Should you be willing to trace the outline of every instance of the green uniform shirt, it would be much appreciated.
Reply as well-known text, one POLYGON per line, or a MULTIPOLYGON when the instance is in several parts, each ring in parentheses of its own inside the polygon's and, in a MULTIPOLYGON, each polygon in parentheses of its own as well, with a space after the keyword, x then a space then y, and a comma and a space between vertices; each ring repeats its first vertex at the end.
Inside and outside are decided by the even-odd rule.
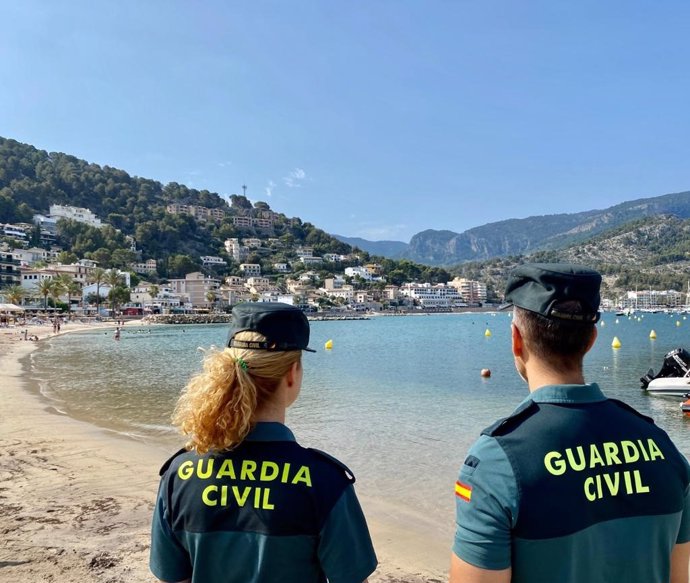
POLYGON ((258 423, 242 444, 230 451, 199 456, 192 452, 180 452, 164 466, 153 522, 150 567, 155 576, 164 581, 177 582, 191 577, 193 583, 324 583, 360 583, 375 570, 377 562, 365 520, 353 488, 354 478, 344 465, 321 451, 300 447, 287 427, 279 423, 258 423))
POLYGON ((544 386, 531 394, 512 415, 488 428, 470 450, 456 483, 457 529, 453 551, 459 558, 480 568, 498 570, 512 567, 512 582, 605 583, 623 581, 627 583, 668 583, 671 552, 675 544, 690 541, 690 472, 686 458, 679 453, 663 430, 622 402, 606 398, 596 384, 544 386))

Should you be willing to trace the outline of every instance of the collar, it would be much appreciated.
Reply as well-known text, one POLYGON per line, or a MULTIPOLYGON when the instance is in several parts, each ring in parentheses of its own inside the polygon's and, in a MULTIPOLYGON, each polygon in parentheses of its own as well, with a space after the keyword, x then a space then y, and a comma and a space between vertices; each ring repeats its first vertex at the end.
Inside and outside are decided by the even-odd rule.
POLYGON ((596 383, 582 385, 578 384, 556 385, 546 385, 532 392, 522 403, 530 401, 537 403, 568 403, 572 404, 601 402, 607 399, 599 387, 596 383))
POLYGON ((296 441, 294 435, 290 429, 282 423, 276 422, 257 422, 244 440, 249 441, 296 441))

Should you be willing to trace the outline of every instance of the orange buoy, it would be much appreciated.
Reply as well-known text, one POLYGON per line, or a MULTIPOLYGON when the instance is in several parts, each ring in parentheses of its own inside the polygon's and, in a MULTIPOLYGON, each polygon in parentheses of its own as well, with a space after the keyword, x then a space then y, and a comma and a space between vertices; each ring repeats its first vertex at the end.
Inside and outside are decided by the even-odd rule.
POLYGON ((481 369, 480 375, 484 378, 488 378, 491 376, 491 372, 490 369, 484 368, 485 369, 481 369))

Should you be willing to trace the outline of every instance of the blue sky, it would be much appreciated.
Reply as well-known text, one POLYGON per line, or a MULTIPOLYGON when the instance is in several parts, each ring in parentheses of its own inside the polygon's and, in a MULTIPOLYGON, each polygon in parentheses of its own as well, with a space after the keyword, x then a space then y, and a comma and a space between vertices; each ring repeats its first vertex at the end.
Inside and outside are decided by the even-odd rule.
POLYGON ((174 181, 228 195, 246 188, 249 199, 267 201, 276 211, 303 218, 332 233, 376 239, 408 240, 412 234, 428 228, 458 231, 504 219, 599 208, 640 197, 690 190, 690 3, 678 1, 573 1, 309 0, 100 1, 0 0, 0 135, 165 182, 174 181))

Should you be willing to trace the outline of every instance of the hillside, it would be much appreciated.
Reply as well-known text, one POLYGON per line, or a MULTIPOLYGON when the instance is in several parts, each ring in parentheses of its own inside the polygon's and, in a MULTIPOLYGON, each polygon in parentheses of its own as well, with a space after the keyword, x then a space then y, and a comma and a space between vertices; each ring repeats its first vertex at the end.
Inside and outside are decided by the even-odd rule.
MULTIPOLYGON (((298 252, 301 246, 316 254, 317 265, 313 268, 323 277, 329 277, 347 267, 376 259, 363 250, 354 256, 352 247, 297 217, 290 218, 271 209, 266 202, 258 201, 252 204, 246 197, 234 194, 226 197, 214 192, 192 189, 174 182, 164 185, 157 181, 130 175, 123 170, 91 163, 63 153, 47 152, 17 141, 0 137, 0 223, 31 224, 34 214, 47 214, 52 204, 89 208, 105 224, 101 228, 62 218, 57 223, 57 244, 67 252, 65 259, 85 258, 95 260, 101 267, 129 269, 136 261, 155 260, 155 272, 148 275, 149 279, 180 277, 193 271, 202 271, 218 276, 240 273, 239 263, 260 264, 262 275, 274 275, 278 280, 285 272, 274 266, 288 263, 298 267, 289 273, 309 271, 308 263, 300 260, 298 252), (247 253, 230 256, 223 242, 234 238, 253 241, 247 253), (325 254, 337 257, 322 265, 318 258, 325 254), (218 262, 204 264, 203 259, 210 257, 218 262)), ((449 274, 440 268, 418 265, 407 260, 396 261, 387 259, 383 262, 390 281, 397 283, 412 280, 429 282, 448 281, 449 274)), ((33 232, 30 243, 37 246, 40 241, 40 230, 29 225, 33 232)), ((13 247, 21 244, 0 232, 0 238, 13 247)))
POLYGON ((570 262, 588 265, 601 271, 604 277, 604 290, 612 294, 618 294, 631 289, 666 289, 685 290, 690 276, 690 219, 683 219, 670 215, 660 215, 630 222, 581 243, 574 243, 562 249, 541 251, 530 254, 513 256, 462 264, 451 270, 453 274, 485 280, 499 294, 505 284, 506 274, 516 265, 527 261, 550 262, 570 262))
POLYGON ((307 244, 322 252, 349 253, 351 248, 310 224, 272 211, 264 201, 253 204, 243 196, 233 195, 226 198, 214 192, 192 189, 174 182, 164 185, 157 181, 133 176, 120 169, 94 164, 63 153, 47 152, 17 141, 0 137, 0 223, 31 223, 34 213, 47 214, 52 203, 88 208, 108 225, 101 229, 70 221, 61 221, 58 225, 58 243, 82 257, 102 251, 97 260, 107 266, 116 251, 122 259, 129 253, 133 239, 141 259, 156 259, 164 272, 170 258, 224 255, 223 240, 233 237, 283 237, 288 244, 307 244), (197 205, 206 209, 222 211, 223 218, 218 220, 200 220, 188 214, 173 214, 165 210, 170 204, 197 205), (258 218, 269 215, 272 226, 268 229, 234 225, 233 217, 258 218))
POLYGON ((543 250, 564 248, 635 220, 654 215, 671 215, 681 218, 690 218, 690 191, 625 202, 602 210, 594 210, 578 213, 535 216, 522 219, 513 219, 491 223, 459 233, 448 231, 427 230, 414 235, 404 256, 414 261, 431 265, 449 265, 465 262, 514 255, 521 255, 543 250))

